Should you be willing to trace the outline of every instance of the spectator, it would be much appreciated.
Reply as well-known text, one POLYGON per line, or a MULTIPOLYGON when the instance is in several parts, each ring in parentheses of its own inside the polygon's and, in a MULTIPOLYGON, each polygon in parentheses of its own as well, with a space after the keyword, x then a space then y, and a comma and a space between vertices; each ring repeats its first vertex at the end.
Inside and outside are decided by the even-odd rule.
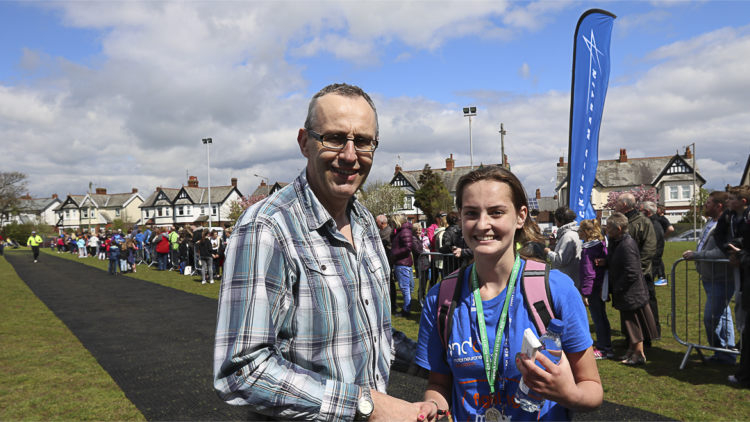
MULTIPOLYGON (((641 263, 641 269, 645 280, 649 295, 649 304, 656 324, 658 336, 653 340, 660 338, 661 329, 660 327, 658 306, 655 289, 652 277, 653 269, 653 262, 656 251, 656 237, 652 222, 641 214, 636 207, 636 201, 634 195, 630 193, 623 193, 617 200, 615 204, 615 210, 625 215, 628 219, 628 232, 638 247, 641 263)), ((652 338, 649 337, 650 332, 646 330, 644 343, 646 347, 650 347, 652 338)))
POLYGON ((88 241, 89 249, 89 255, 93 257, 97 257, 98 259, 99 251, 100 240, 97 235, 96 231, 93 231, 88 241))
POLYGON ((385 215, 381 214, 376 217, 376 224, 379 230, 379 234, 388 260, 390 270, 389 283, 389 292, 391 307, 391 314, 396 314, 397 310, 396 297, 396 279, 393 270, 393 265, 391 251, 392 246, 391 243, 391 236, 394 232, 394 228, 389 224, 389 220, 385 215))
POLYGON ((403 306, 401 316, 407 317, 410 316, 411 302, 411 294, 414 286, 413 273, 413 261, 412 257, 413 243, 412 225, 403 214, 398 214, 393 217, 397 228, 391 238, 394 270, 399 288, 402 294, 403 300, 403 306))
POLYGON ((654 228, 654 232, 656 239, 656 248, 652 264, 652 278, 655 286, 664 286, 668 284, 666 279, 662 256, 663 256, 665 241, 665 232, 657 213, 657 207, 655 203, 651 201, 644 201, 641 205, 642 211, 645 216, 650 219, 654 228))
POLYGON ((219 279, 221 271, 221 266, 220 257, 222 249, 222 240, 218 235, 218 231, 215 229, 210 232, 211 253, 213 257, 213 263, 214 267, 212 280, 215 279, 219 279))
POLYGON ((673 233, 675 229, 673 225, 670 222, 665 215, 665 210, 664 206, 659 205, 657 208, 658 221, 662 226, 664 233, 665 240, 673 233))
POLYGON ((453 254, 453 257, 444 260, 444 274, 449 274, 455 271, 461 266, 462 262, 469 262, 473 256, 471 250, 467 247, 462 235, 459 214, 453 211, 447 214, 447 222, 448 226, 443 235, 443 246, 438 250, 442 253, 447 254, 453 254))
POLYGON ((617 212, 608 217, 606 229, 610 244, 608 247, 607 264, 613 304, 614 308, 620 311, 620 317, 629 342, 627 353, 620 362, 627 365, 643 365, 646 361, 644 343, 647 333, 652 339, 658 336, 654 317, 650 309, 648 292, 641 268, 641 260, 637 245, 629 233, 628 226, 628 219, 624 214, 617 212))
MULTIPOLYGON (((703 287, 706 294, 704 313, 704 324, 710 346, 724 348, 735 348, 734 327, 731 309, 729 304, 735 291, 735 286, 731 272, 726 264, 706 262, 696 262, 696 268, 700 274, 703 287)), ((714 191, 709 196, 704 205, 704 214, 708 219, 699 239, 696 251, 687 250, 682 254, 683 258, 690 260, 703 260, 726 259, 727 257, 718 246, 714 234, 717 220, 725 210, 728 194, 721 191, 714 191)), ((736 359, 734 354, 719 351, 710 356, 709 361, 719 363, 734 364, 736 359)))
POLYGON ((741 282, 741 301, 739 305, 743 308, 745 317, 742 332, 742 344, 739 368, 734 375, 730 375, 728 379, 730 383, 737 384, 745 388, 750 387, 750 342, 750 207, 748 207, 750 192, 750 187, 745 186, 736 191, 735 202, 732 206, 739 210, 740 204, 744 205, 743 218, 738 231, 739 236, 734 241, 729 243, 728 247, 731 251, 731 261, 739 266, 741 282))
POLYGON ((85 237, 82 235, 80 236, 79 236, 76 242, 77 243, 78 253, 78 258, 83 258, 87 257, 87 249, 86 241, 85 237))
POLYGON ((170 269, 178 269, 179 255, 179 235, 177 231, 174 226, 171 226, 168 237, 170 244, 170 269))
POLYGON ((125 240, 124 246, 123 255, 125 255, 126 268, 126 272, 128 271, 136 273, 136 258, 137 248, 135 240, 131 236, 125 240))
POLYGON ((581 252, 579 276, 584 303, 589 309, 591 317, 595 327, 596 339, 594 353, 596 359, 612 358, 611 328, 606 311, 606 298, 602 291, 607 282, 606 265, 607 250, 598 220, 592 219, 590 220, 582 220, 578 232, 579 236, 583 242, 581 252))
POLYGON ((212 285, 214 282, 214 267, 213 263, 215 256, 212 249, 211 242, 211 237, 207 230, 202 230, 202 237, 198 244, 199 253, 201 264, 202 285, 207 283, 206 272, 208 271, 209 275, 208 280, 212 285))
POLYGON ((156 241, 155 251, 157 255, 158 259, 158 270, 163 271, 167 270, 168 262, 168 255, 170 251, 170 243, 168 238, 168 234, 165 228, 160 228, 156 241))
POLYGON ((558 269, 569 276, 580 291, 579 270, 581 251, 581 242, 578 235, 578 226, 575 220, 576 218, 575 212, 568 208, 564 207, 560 207, 555 210, 554 215, 555 223, 558 228, 557 233, 557 241, 553 250, 545 248, 546 257, 552 268, 558 269))
MULTIPOLYGON (((443 245, 443 238, 445 234, 445 230, 448 225, 446 221, 447 213, 440 211, 436 217, 434 223, 429 227, 433 228, 431 237, 428 227, 428 237, 430 237, 430 252, 439 252, 443 245)), ((431 259, 430 278, 429 288, 438 283, 436 282, 443 277, 444 260, 442 257, 436 256, 431 259)))
POLYGON ((119 264, 120 257, 121 251, 120 247, 115 238, 110 238, 112 239, 108 239, 109 245, 108 244, 109 267, 109 275, 116 275, 119 264))

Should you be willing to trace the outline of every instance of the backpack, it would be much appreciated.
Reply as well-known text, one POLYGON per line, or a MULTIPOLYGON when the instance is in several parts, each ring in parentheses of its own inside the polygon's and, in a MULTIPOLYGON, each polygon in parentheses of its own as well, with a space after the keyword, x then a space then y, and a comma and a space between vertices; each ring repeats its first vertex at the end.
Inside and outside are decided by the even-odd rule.
MULTIPOLYGON (((549 284, 549 272, 550 268, 547 264, 527 259, 521 279, 521 287, 526 308, 534 323, 540 336, 544 334, 551 319, 555 318, 553 301, 549 284)), ((458 271, 454 272, 441 281, 439 289, 437 318, 439 334, 443 345, 446 350, 449 336, 452 329, 453 315, 456 306, 460 300, 462 277, 468 265, 463 265, 458 271)))

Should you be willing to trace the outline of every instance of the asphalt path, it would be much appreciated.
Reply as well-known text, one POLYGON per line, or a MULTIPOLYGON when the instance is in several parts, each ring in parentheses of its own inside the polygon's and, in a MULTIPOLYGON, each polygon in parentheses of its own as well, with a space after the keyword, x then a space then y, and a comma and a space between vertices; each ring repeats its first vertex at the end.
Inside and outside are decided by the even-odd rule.
MULTIPOLYGON (((248 407, 227 405, 217 397, 212 386, 212 358, 217 305, 216 300, 129 277, 108 275, 105 271, 72 261, 45 254, 41 255, 38 263, 34 263, 30 253, 7 253, 6 257, 20 277, 34 293, 78 338, 148 420, 248 420, 254 418, 248 407)), ((596 412, 574 414, 574 420, 667 420, 663 416, 635 408, 617 405, 606 401, 596 412)), ((411 401, 419 400, 426 384, 426 379, 393 370, 388 390, 389 394, 411 401)))

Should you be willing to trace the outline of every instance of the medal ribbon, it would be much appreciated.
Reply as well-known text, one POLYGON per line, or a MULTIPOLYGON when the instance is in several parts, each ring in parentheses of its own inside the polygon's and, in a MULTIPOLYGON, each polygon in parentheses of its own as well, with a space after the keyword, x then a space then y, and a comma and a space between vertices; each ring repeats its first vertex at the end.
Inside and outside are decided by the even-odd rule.
POLYGON ((482 345, 482 353, 485 371, 490 388, 491 395, 495 393, 495 382, 500 359, 500 345, 507 319, 509 305, 513 295, 517 276, 520 268, 520 256, 516 254, 514 265, 506 287, 506 295, 496 334, 492 356, 490 354, 483 309, 482 301, 479 289, 479 283, 476 268, 476 264, 472 267, 471 280, 477 315, 480 337, 482 345))

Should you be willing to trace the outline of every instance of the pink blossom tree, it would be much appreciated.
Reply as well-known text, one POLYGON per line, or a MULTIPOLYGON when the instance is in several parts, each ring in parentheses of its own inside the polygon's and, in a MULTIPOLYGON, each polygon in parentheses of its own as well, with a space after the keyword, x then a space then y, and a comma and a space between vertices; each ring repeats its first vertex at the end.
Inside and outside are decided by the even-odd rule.
POLYGON ((642 202, 647 201, 658 202, 658 197, 655 188, 643 185, 626 191, 613 191, 608 194, 607 203, 605 204, 605 208, 613 210, 615 209, 615 204, 620 196, 626 192, 633 194, 636 200, 636 207, 639 207, 642 202))

